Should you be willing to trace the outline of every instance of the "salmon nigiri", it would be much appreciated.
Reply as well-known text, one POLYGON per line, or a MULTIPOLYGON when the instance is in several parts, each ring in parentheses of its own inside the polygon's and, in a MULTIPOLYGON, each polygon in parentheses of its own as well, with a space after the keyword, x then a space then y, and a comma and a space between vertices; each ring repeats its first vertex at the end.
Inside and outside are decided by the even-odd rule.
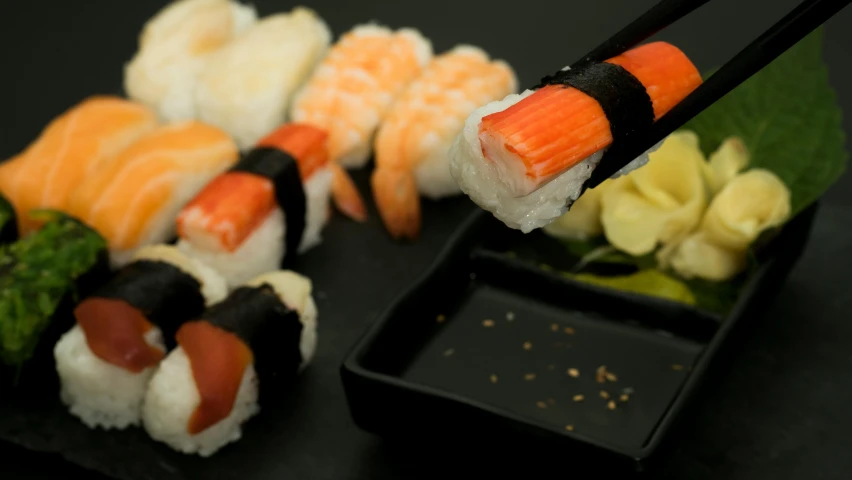
POLYGON ((394 238, 414 239, 418 236, 421 224, 419 193, 431 199, 436 199, 461 193, 449 172, 447 152, 454 138, 462 129, 466 117, 479 106, 502 98, 517 90, 517 79, 511 67, 503 61, 491 61, 487 53, 473 46, 461 45, 435 58, 419 78, 410 84, 393 105, 378 132, 375 143, 375 156, 376 168, 371 179, 374 198, 386 228, 394 238))
POLYGON ((84 100, 49 123, 36 140, 22 153, 0 166, 0 190, 15 207, 21 236, 37 228, 38 223, 28 217, 28 212, 34 209, 49 209, 66 210, 69 196, 74 188, 85 178, 102 168, 114 158, 117 153, 143 135, 153 130, 157 126, 156 114, 148 108, 138 103, 111 96, 94 96, 84 100))
POLYGON ((69 212, 98 231, 108 242, 113 266, 124 266, 137 249, 144 246, 167 241, 175 234, 174 220, 181 207, 203 188, 211 179, 237 162, 239 154, 236 144, 226 133, 217 128, 196 121, 188 121, 162 126, 142 137, 119 154, 114 160, 83 180, 70 198, 69 212))
POLYGON ((182 209, 177 218, 178 246, 184 253, 207 264, 224 276, 230 287, 235 287, 258 275, 278 269, 298 254, 320 243, 322 229, 328 221, 331 174, 326 146, 327 133, 315 127, 299 124, 285 124, 265 137, 232 168, 214 179, 182 209))
MULTIPOLYGON (((621 137, 648 127, 686 97, 703 82, 700 74, 688 57, 676 47, 664 42, 654 42, 637 47, 604 62, 580 66, 577 70, 565 69, 546 79, 541 87, 491 103, 477 110, 468 117, 463 131, 456 139, 451 150, 451 172, 460 187, 473 201, 509 226, 527 232, 546 225, 562 216, 579 196, 605 151, 621 133, 621 137)), ((647 163, 649 150, 615 175, 620 175, 647 163)))
POLYGON ((329 156, 334 163, 333 195, 336 206, 352 218, 363 220, 366 216, 366 209, 360 196, 343 168, 358 168, 364 166, 370 157, 372 137, 395 99, 409 83, 417 77, 432 58, 432 44, 416 30, 405 28, 396 31, 374 24, 364 24, 355 27, 340 38, 305 85, 295 97, 290 112, 292 121, 312 125, 327 131, 329 156))

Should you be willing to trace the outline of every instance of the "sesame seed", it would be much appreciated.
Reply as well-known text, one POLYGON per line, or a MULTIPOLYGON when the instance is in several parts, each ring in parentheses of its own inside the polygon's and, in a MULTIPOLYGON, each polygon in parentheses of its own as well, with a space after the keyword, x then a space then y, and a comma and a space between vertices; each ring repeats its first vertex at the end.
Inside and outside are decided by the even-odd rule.
POLYGON ((580 394, 578 394, 574 396, 573 399, 575 402, 580 402, 584 400, 584 395, 580 394))
POLYGON ((515 315, 513 312, 509 311, 506 315, 506 320, 510 322, 514 320, 515 316, 515 315))
POLYGON ((627 394, 622 394, 620 397, 620 401, 625 402, 627 402, 629 399, 629 395, 627 394))
POLYGON ((565 430, 570 432, 574 431, 574 426, 569 424, 565 426, 565 430))
POLYGON ((606 377, 606 366, 602 365, 596 370, 596 379, 597 383, 605 383, 606 377))
POLYGON ((605 399, 609 399, 610 398, 610 394, 607 391, 603 390, 599 392, 601 393, 600 394, 601 398, 605 399))
POLYGON ((537 376, 533 373, 528 373, 524 375, 524 379, 528 381, 531 381, 535 379, 536 377, 537 376))
POLYGON ((555 323, 551 325, 551 329, 553 332, 557 332, 559 329, 559 328, 558 324, 555 324, 555 323))
POLYGON ((574 329, 570 327, 567 327, 563 329, 566 334, 572 335, 576 332, 575 331, 574 329))
POLYGON ((578 369, 574 368, 570 368, 567 372, 569 376, 575 378, 579 377, 579 373, 578 369))
POLYGON ((442 314, 438 314, 440 315, 437 315, 436 320, 437 323, 442 323, 446 321, 446 316, 442 314))
POLYGON ((448 349, 444 352, 444 356, 449 356, 453 355, 454 351, 454 349, 450 348, 452 349, 448 349))
POLYGON ((531 342, 525 342, 523 345, 524 350, 531 350, 532 346, 531 342))
POLYGON ((538 408, 544 409, 547 408, 547 404, 543 401, 538 401, 536 404, 538 408))
POLYGON ((490 377, 490 380, 491 382, 496 384, 498 380, 498 378, 496 374, 492 374, 490 377))
POLYGON ((490 319, 485 319, 487 320, 483 320, 482 325, 487 328, 493 327, 495 324, 495 322, 494 321, 490 319))
POLYGON ((610 410, 615 410, 616 408, 616 404, 614 400, 610 400, 607 405, 607 408, 610 410))
POLYGON ((605 378, 609 381, 611 382, 615 382, 617 381, 617 377, 615 374, 608 372, 605 374, 605 378))
POLYGON ((678 364, 674 364, 673 366, 672 364, 672 369, 676 371, 680 371, 684 369, 683 365, 678 364))

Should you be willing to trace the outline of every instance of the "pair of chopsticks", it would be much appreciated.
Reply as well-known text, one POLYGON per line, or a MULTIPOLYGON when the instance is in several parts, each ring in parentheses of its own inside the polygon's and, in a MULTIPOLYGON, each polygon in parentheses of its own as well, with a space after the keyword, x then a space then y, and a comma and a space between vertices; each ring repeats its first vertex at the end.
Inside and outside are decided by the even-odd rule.
MULTIPOLYGON (((852 0, 806 0, 740 52, 682 101, 654 123, 648 133, 623 142, 613 142, 600 163, 594 170, 585 188, 593 188, 609 178, 635 158, 642 154, 767 65, 849 4, 852 0)), ((592 62, 601 62, 623 53, 708 2, 710 0, 662 0, 655 6, 576 63, 572 67, 592 62)))

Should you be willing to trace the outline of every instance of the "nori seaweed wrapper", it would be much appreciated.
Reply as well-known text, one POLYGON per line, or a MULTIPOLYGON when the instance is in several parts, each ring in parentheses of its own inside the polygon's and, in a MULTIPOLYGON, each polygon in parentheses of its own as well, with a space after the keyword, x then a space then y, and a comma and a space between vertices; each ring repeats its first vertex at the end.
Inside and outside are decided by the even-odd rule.
POLYGON ((0 244, 12 242, 18 237, 17 222, 14 209, 10 202, 0 193, 0 244))
POLYGON ((71 318, 70 309, 82 295, 86 294, 109 273, 107 243, 99 234, 82 223, 59 212, 41 211, 32 214, 47 221, 41 229, 11 244, 0 246, 0 363, 17 376, 23 366, 35 356, 37 348, 51 350, 56 338, 73 323, 55 325, 54 317, 60 316, 67 320, 71 318), (49 339, 44 334, 50 330, 56 332, 54 325, 61 330, 49 339))
POLYGON ((291 265, 301 243, 306 225, 306 196, 296 160, 290 154, 275 148, 264 147, 252 149, 229 171, 250 173, 264 177, 271 181, 275 190, 276 202, 285 215, 286 228, 285 233, 285 254, 280 266, 284 268, 291 265))
POLYGON ((257 287, 241 287, 236 289, 224 300, 208 309, 203 318, 218 327, 235 334, 251 348, 255 359, 254 365, 261 383, 261 390, 274 391, 274 377, 292 377, 297 373, 302 360, 300 344, 303 327, 298 312, 284 304, 270 285, 264 284, 257 287))
POLYGON ((177 330, 184 322, 198 317, 203 313, 206 305, 200 281, 190 274, 168 262, 143 259, 132 262, 120 270, 109 282, 98 289, 92 296, 97 297, 123 300, 141 312, 148 321, 160 328, 167 346, 170 350, 175 346, 174 337, 177 330))
POLYGON ((591 177, 584 185, 584 189, 589 185, 596 185, 617 172, 621 166, 611 166, 607 160, 609 150, 615 149, 633 139, 647 134, 656 120, 652 101, 644 85, 632 74, 620 65, 603 62, 591 62, 544 77, 536 89, 549 85, 562 85, 575 88, 596 100, 603 110, 610 125, 611 134, 613 139, 609 149, 593 172, 591 177))

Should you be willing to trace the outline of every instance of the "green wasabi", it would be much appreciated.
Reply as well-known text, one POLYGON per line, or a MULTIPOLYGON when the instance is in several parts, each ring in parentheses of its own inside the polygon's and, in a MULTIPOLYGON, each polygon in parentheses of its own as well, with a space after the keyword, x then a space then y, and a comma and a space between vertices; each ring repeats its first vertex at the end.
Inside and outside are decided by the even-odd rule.
POLYGON ((0 243, 7 243, 15 240, 17 236, 17 228, 14 208, 8 200, 0 194, 0 243))
POLYGON ((565 273, 567 277, 580 281, 600 286, 628 292, 657 297, 694 306, 697 302, 694 295, 686 284, 655 269, 645 269, 629 275, 619 276, 599 276, 587 273, 575 274, 565 273))
POLYGON ((80 277, 94 268, 102 258, 107 246, 103 238, 94 231, 81 223, 58 212, 33 212, 33 217, 46 221, 43 228, 13 243, 0 246, 0 361, 9 366, 19 368, 32 357, 40 337, 50 323, 53 315, 65 295, 76 293, 76 284, 80 277))

